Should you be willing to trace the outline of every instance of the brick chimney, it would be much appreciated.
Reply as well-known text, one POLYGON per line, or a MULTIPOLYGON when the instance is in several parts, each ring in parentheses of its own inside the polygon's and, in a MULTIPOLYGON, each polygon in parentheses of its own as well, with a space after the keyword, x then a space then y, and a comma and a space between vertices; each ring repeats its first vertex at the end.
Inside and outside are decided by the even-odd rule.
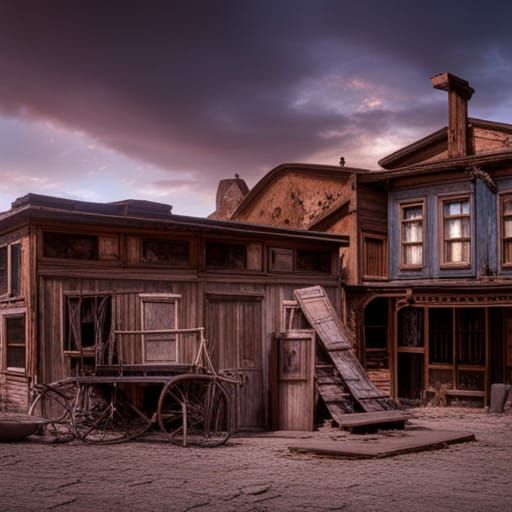
POLYGON ((468 133, 467 122, 468 112, 467 103, 471 98, 474 92, 467 81, 449 73, 442 73, 431 77, 433 87, 448 92, 448 115, 449 119, 448 124, 448 158, 454 158, 468 155, 468 133))

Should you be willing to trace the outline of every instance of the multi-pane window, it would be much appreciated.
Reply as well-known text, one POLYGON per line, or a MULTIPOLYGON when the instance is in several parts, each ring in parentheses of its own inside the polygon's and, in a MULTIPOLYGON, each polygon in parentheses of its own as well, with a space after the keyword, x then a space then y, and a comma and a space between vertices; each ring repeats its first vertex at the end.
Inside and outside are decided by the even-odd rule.
POLYGON ((512 265, 512 195, 504 196, 502 200, 502 227, 501 231, 502 237, 502 262, 506 265, 512 265))
POLYGON ((421 267, 423 264, 423 237, 424 215, 424 209, 423 202, 401 206, 401 263, 403 267, 421 267))
POLYGON ((4 318, 4 335, 6 356, 6 367, 8 368, 25 369, 25 314, 20 315, 6 316, 4 318))
POLYGON ((0 295, 18 296, 21 291, 21 243, 14 243, 0 248, 0 295))
POLYGON ((469 198, 464 198, 442 200, 443 231, 443 262, 446 264, 468 264, 470 261, 470 238, 471 234, 470 211, 470 203, 469 198))

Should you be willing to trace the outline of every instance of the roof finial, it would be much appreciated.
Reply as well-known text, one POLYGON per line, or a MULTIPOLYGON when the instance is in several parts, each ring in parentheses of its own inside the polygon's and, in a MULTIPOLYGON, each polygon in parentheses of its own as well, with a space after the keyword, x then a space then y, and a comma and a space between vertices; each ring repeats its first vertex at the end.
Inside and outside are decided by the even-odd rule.
POLYGON ((340 156, 340 158, 339 163, 340 167, 344 167, 345 165, 345 160, 344 156, 340 156))
POLYGON ((236 179, 240 179, 240 175, 237 173, 236 172, 234 176, 236 179))

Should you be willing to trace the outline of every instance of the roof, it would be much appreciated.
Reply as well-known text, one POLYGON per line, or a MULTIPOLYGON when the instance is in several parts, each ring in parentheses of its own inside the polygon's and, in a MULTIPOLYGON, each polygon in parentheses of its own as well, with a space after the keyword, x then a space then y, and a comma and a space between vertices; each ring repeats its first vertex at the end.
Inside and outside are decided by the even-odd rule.
POLYGON ((374 171, 366 175, 360 177, 360 182, 380 182, 408 176, 425 174, 442 173, 469 168, 475 166, 497 166, 506 163, 512 163, 512 151, 503 151, 501 152, 495 152, 441 160, 396 168, 389 170, 374 171))
POLYGON ((35 194, 28 194, 13 201, 11 210, 0 214, 0 232, 11 230, 31 222, 56 222, 79 225, 92 225, 110 227, 126 227, 168 230, 182 230, 215 234, 237 234, 242 236, 298 239, 347 246, 349 242, 348 236, 309 231, 297 229, 281 228, 250 223, 216 220, 172 214, 169 205, 149 201, 129 200, 110 203, 85 202, 35 194))
POLYGON ((242 213, 255 199, 260 194, 275 180, 280 176, 288 172, 296 172, 315 175, 316 176, 345 176, 349 174, 364 174, 372 172, 367 169, 355 168, 317 164, 293 163, 283 163, 274 168, 261 178, 243 199, 233 213, 231 218, 234 218, 242 213))
MULTIPOLYGON (((378 164, 385 169, 391 169, 400 166, 400 162, 411 156, 415 153, 426 149, 430 146, 440 145, 446 143, 446 148, 448 143, 448 129, 446 126, 390 154, 378 161, 378 164)), ((468 118, 468 125, 478 128, 500 131, 512 134, 512 124, 503 123, 473 118, 468 118)))

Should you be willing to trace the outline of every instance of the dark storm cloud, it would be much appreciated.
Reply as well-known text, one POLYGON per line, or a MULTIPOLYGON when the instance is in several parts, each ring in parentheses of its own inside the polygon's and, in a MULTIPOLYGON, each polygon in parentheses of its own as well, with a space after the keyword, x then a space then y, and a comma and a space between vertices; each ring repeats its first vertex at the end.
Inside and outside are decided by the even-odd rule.
POLYGON ((353 153, 366 164, 363 145, 373 138, 392 136, 399 129, 422 135, 445 124, 445 95, 430 88, 428 76, 448 70, 469 79, 477 90, 471 109, 484 112, 509 99, 512 82, 512 40, 509 31, 512 7, 502 2, 308 1, 202 1, 139 1, 0 1, 0 108, 6 115, 53 120, 70 128, 84 130, 98 141, 125 154, 164 168, 191 173, 209 185, 236 171, 252 181, 270 167, 284 161, 296 161, 334 152, 353 153))

